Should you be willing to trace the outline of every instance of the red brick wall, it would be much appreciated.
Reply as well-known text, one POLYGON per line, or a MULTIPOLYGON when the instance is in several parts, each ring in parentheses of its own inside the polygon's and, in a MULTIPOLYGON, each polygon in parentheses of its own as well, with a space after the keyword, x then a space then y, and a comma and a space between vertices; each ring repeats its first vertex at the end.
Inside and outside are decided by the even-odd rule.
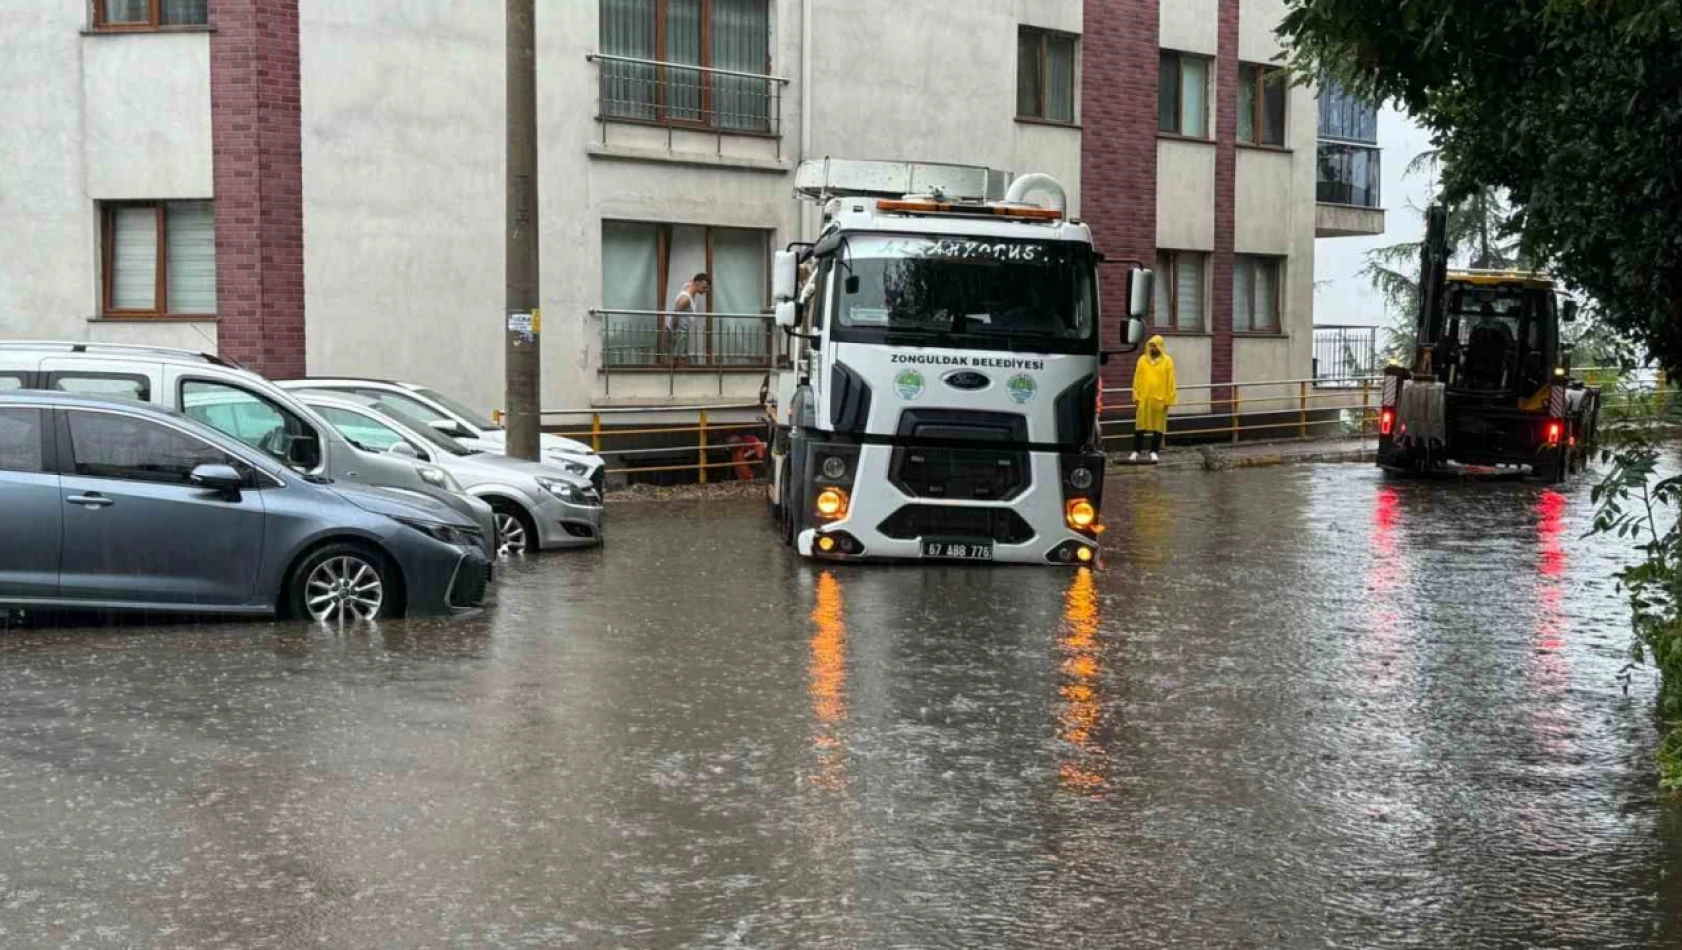
MULTIPOLYGON (((1230 383, 1234 378, 1233 327, 1233 278, 1235 235, 1237 88, 1240 0, 1220 0, 1215 91, 1216 135, 1215 204, 1215 249, 1211 259, 1211 328, 1212 332, 1211 383, 1230 383)), ((1218 400, 1231 398, 1228 390, 1218 390, 1213 397, 1218 400)))
POLYGON ((219 352, 267 376, 302 376, 305 370, 301 131, 298 0, 212 0, 210 42, 219 352))
MULTIPOLYGON (((1159 53, 1158 0, 1086 0, 1082 41, 1081 118, 1082 125, 1081 216, 1092 227, 1097 248, 1113 260, 1130 259, 1150 263, 1155 259, 1156 236, 1157 152, 1157 80, 1159 53)), ((1125 267, 1114 264, 1103 271, 1104 347, 1116 347, 1127 315, 1125 267)), ((1135 360, 1125 356, 1112 362, 1104 371, 1105 386, 1129 386, 1135 360)))

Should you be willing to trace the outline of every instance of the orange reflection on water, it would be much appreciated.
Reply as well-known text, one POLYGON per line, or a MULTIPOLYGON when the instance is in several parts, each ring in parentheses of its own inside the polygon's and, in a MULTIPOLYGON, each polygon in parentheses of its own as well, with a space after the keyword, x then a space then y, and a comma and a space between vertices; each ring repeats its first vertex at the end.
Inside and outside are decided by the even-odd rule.
POLYGON ((1384 484, 1377 489, 1374 502, 1370 560, 1366 580, 1366 625, 1371 633, 1358 647, 1364 658, 1363 669, 1370 681, 1387 689, 1394 688, 1401 682, 1405 673, 1400 652, 1403 622, 1400 607, 1400 591, 1406 582, 1408 573, 1405 552, 1396 537, 1401 518, 1401 497, 1395 486, 1384 484))
MULTIPOLYGON (((1564 579, 1567 567, 1567 550, 1563 540, 1568 499, 1558 491, 1546 490, 1536 504, 1538 549, 1536 587, 1537 609, 1532 652, 1527 674, 1543 699, 1560 699, 1566 693, 1569 670, 1563 649, 1568 626, 1564 602, 1564 579)), ((1558 751, 1564 745, 1560 737, 1569 732, 1566 711, 1556 706, 1539 706, 1536 716, 1538 732, 1546 737, 1548 746, 1558 751)))
POLYGON ((847 720, 846 675, 847 633, 841 583, 829 572, 825 571, 817 579, 815 604, 811 616, 814 630, 809 643, 808 690, 814 721, 812 744, 817 760, 817 770, 810 780, 823 789, 838 790, 847 784, 845 749, 837 733, 839 725, 847 720))
POLYGON ((1065 608, 1058 644, 1064 656, 1060 667, 1063 678, 1058 691, 1061 699, 1057 713, 1059 738, 1075 751, 1070 761, 1060 764, 1059 777, 1064 787, 1079 791, 1093 791, 1106 785, 1103 771, 1105 752, 1096 735, 1101 716, 1101 683, 1102 665, 1097 635, 1099 624, 1099 599, 1093 572, 1081 567, 1072 577, 1065 595, 1065 608))

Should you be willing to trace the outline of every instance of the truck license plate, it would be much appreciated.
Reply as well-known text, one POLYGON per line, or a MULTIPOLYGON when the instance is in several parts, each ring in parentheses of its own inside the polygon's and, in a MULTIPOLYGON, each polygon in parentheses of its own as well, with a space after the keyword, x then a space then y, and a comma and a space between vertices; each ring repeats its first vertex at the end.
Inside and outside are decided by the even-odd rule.
POLYGON ((994 547, 992 542, 971 542, 936 540, 924 540, 922 544, 922 557, 929 559, 993 561, 994 547))

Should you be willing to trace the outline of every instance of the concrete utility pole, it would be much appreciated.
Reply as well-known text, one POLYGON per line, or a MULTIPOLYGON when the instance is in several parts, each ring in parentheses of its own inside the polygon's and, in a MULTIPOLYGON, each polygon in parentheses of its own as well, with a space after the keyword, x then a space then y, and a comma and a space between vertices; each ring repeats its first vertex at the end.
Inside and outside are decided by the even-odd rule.
POLYGON ((541 319, 539 296, 538 152, 536 110, 536 40, 534 0, 506 0, 507 191, 505 367, 507 455, 538 461, 540 425, 540 349, 541 319))

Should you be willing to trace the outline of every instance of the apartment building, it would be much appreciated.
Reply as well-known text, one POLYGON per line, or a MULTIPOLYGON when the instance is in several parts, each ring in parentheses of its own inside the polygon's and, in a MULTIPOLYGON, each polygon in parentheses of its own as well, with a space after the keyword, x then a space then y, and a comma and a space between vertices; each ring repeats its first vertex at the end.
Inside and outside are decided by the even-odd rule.
MULTIPOLYGON (((961 163, 1057 176, 1110 259, 1152 261, 1160 274, 1154 320, 1177 358, 1182 386, 1305 377, 1311 368, 1314 240, 1383 231, 1370 108, 1288 82, 1275 70, 1280 0, 538 0, 544 406, 569 409, 716 400, 756 394, 774 341, 767 317, 770 252, 809 233, 811 211, 792 199, 793 170, 801 160, 829 156, 961 163), (675 360, 656 315, 697 271, 714 276, 700 330, 675 360)), ((0 81, 11 104, 0 142, 0 336, 210 346, 272 375, 351 373, 427 381, 486 407, 502 403, 504 6, 494 0, 1 0, 0 81)), ((1109 322, 1119 319, 1121 280, 1106 284, 1109 322)))

